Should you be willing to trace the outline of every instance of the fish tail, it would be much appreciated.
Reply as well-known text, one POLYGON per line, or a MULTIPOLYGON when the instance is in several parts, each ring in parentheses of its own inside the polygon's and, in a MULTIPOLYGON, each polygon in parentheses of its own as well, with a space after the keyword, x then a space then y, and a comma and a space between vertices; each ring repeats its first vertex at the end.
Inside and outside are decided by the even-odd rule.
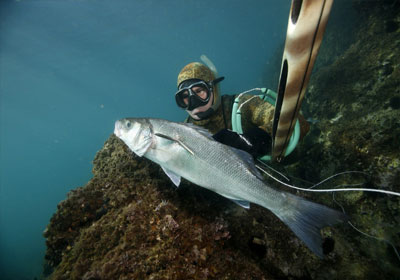
POLYGON ((311 251, 321 258, 323 258, 322 238, 321 235, 320 230, 325 227, 334 225, 348 220, 347 216, 343 213, 322 205, 312 202, 300 197, 291 194, 287 194, 287 199, 284 203, 283 212, 281 208, 276 214, 296 235, 300 239, 304 242, 311 251))

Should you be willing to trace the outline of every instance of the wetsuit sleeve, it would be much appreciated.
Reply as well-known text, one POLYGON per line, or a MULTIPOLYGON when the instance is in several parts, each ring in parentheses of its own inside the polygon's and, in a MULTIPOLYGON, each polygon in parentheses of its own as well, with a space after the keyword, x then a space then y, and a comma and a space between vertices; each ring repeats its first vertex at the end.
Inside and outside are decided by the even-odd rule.
POLYGON ((241 97, 239 104, 239 106, 245 102, 241 109, 242 119, 242 124, 244 131, 248 130, 255 126, 263 129, 272 135, 272 125, 273 121, 274 107, 270 104, 262 100, 257 96, 246 95, 241 97))
MULTIPOLYGON (((274 112, 274 107, 270 104, 262 100, 257 96, 243 96, 240 101, 239 105, 247 101, 249 101, 241 108, 242 116, 242 125, 245 131, 250 128, 255 126, 263 129, 272 135, 272 131, 274 112)), ((309 124, 301 114, 299 116, 301 138, 307 134, 309 130, 309 124)))

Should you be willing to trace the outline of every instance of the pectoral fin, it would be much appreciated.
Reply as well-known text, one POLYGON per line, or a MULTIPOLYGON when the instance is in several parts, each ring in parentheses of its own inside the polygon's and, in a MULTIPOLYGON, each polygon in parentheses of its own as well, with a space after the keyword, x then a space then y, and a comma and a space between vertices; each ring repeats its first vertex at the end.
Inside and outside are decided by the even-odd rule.
POLYGON ((180 176, 177 174, 168 169, 164 168, 165 167, 161 166, 163 170, 166 174, 171 180, 175 185, 177 187, 179 187, 181 180, 181 176, 180 176))
POLYGON ((156 136, 173 141, 179 144, 180 145, 191 154, 194 155, 193 151, 190 150, 183 142, 178 139, 175 139, 167 135, 162 134, 158 133, 155 133, 156 136))

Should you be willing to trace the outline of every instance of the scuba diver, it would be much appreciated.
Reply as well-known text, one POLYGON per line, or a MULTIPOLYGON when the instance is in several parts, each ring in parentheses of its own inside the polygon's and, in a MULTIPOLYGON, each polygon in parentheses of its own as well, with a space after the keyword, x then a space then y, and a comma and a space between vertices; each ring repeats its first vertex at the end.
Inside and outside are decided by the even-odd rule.
POLYGON ((179 73, 177 82, 178 90, 175 95, 177 105, 186 111, 189 115, 186 121, 205 128, 214 134, 215 140, 234 147, 247 151, 255 157, 266 156, 260 157, 262 161, 270 160, 279 161, 292 152, 300 138, 309 132, 309 125, 300 112, 301 106, 312 71, 321 43, 333 1, 329 0, 318 1, 310 0, 297 1, 293 0, 290 11, 278 89, 276 93, 270 90, 260 89, 263 94, 256 98, 245 94, 253 90, 247 91, 236 96, 226 95, 221 96, 218 85, 225 77, 218 77, 215 66, 203 55, 202 59, 207 65, 196 62, 189 63, 179 73))
MULTIPOLYGON (((256 157, 262 156, 271 152, 271 137, 274 112, 274 106, 260 98, 254 98, 250 95, 244 95, 239 98, 239 107, 246 102, 241 111, 241 116, 243 131, 240 135, 233 132, 232 121, 232 114, 235 100, 239 95, 221 95, 218 83, 222 81, 225 77, 216 77, 215 73, 210 68, 203 64, 198 62, 192 62, 187 65, 180 71, 177 81, 178 90, 175 95, 175 99, 178 106, 186 111, 189 115, 185 121, 206 128, 213 134, 215 139, 220 142, 246 151, 256 157)), ((299 116, 301 138, 309 132, 309 125, 302 115, 299 116)))

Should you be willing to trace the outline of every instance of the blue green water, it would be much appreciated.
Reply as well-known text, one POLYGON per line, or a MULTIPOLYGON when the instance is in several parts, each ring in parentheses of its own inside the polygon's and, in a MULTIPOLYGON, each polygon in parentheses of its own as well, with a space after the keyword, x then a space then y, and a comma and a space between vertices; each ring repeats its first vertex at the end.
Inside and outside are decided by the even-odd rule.
POLYGON ((124 117, 159 117, 179 122, 186 114, 177 107, 173 97, 176 87, 176 77, 181 68, 189 62, 198 61, 201 54, 206 54, 216 65, 220 74, 226 77, 221 87, 224 93, 237 93, 253 87, 270 86, 263 84, 268 66, 285 37, 290 1, 264 0, 241 1, 237 0, 168 0, 105 1, 74 0, 30 0, 8 1, 0 0, 0 140, 0 263, 1 279, 32 279, 41 275, 45 244, 42 234, 58 203, 65 198, 68 191, 84 184, 91 178, 92 159, 112 132, 115 120, 124 117))

